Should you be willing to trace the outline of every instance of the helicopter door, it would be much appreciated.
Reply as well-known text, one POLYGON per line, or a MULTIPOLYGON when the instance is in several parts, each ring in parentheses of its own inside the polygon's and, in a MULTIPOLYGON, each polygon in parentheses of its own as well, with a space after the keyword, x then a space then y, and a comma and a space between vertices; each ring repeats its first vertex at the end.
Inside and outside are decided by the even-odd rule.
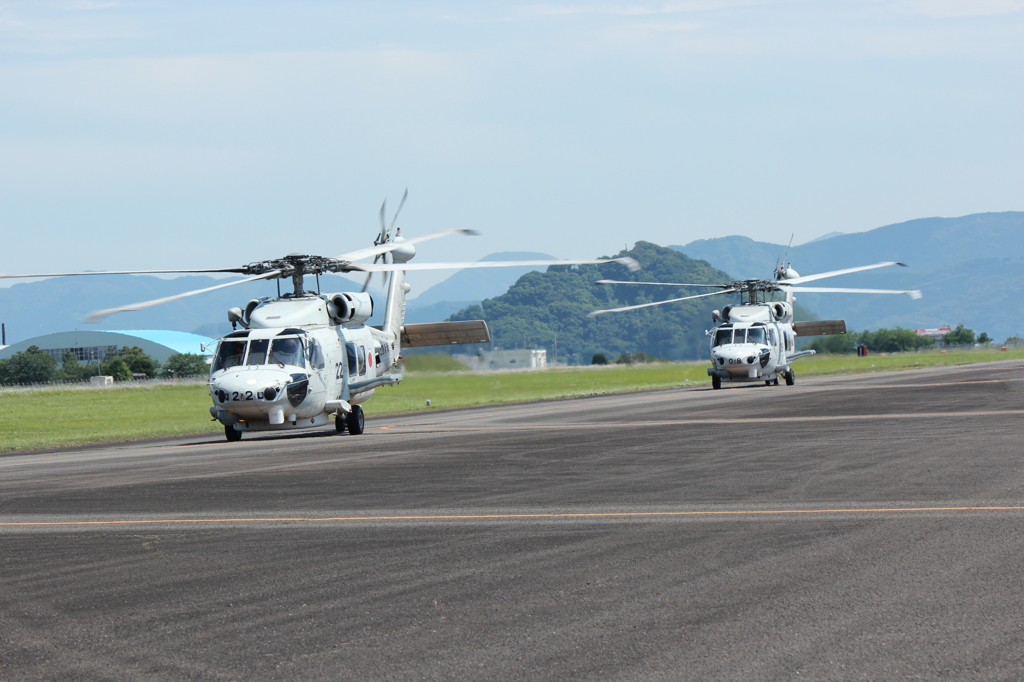
POLYGON ((324 374, 324 369, 326 365, 323 352, 319 343, 315 338, 309 338, 307 345, 307 364, 310 370, 311 389, 313 393, 326 393, 327 387, 324 374))
POLYGON ((346 364, 345 351, 344 344, 341 339, 333 338, 325 344, 330 347, 325 357, 328 362, 327 372, 332 376, 327 377, 330 388, 331 396, 340 397, 346 380, 347 373, 345 372, 346 364))

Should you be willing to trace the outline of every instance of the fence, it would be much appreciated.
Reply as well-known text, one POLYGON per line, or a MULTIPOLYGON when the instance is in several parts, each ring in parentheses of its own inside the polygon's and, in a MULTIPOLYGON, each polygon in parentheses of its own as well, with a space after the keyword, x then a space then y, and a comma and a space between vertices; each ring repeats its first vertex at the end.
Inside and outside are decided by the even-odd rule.
POLYGON ((166 378, 159 378, 118 382, 108 386, 94 386, 87 382, 67 382, 59 381, 43 383, 11 385, 0 386, 0 393, 25 392, 33 391, 98 390, 142 389, 168 385, 206 385, 209 380, 205 377, 189 377, 180 379, 166 378))

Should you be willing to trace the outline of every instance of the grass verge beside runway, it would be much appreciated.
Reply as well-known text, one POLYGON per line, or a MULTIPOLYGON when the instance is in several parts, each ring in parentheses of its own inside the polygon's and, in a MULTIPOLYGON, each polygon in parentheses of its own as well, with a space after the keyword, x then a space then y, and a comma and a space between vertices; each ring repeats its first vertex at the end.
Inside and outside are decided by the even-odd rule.
MULTIPOLYGON (((119 386, 111 389, 57 389, 0 391, 0 452, 193 434, 221 432, 222 427, 209 418, 210 397, 205 383, 119 386)), ((668 388, 709 383, 706 361, 647 365, 561 368, 538 372, 506 372, 486 374, 463 372, 412 373, 399 386, 380 388, 365 408, 370 416, 448 408, 668 388)), ((873 355, 866 357, 827 355, 798 360, 793 364, 798 377, 827 374, 845 374, 900 370, 1024 358, 1024 348, 1007 351, 984 350, 873 355)))

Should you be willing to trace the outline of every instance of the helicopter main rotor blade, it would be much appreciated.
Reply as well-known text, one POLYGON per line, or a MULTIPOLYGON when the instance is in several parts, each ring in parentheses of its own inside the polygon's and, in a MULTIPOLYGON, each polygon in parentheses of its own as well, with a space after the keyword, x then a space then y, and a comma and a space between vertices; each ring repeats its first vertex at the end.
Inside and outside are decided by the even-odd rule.
POLYGON ((225 268, 223 269, 200 269, 178 270, 146 270, 124 271, 94 271, 51 273, 19 274, 0 274, 0 279, 13 278, 34 278, 80 276, 109 275, 144 274, 177 274, 200 273, 245 273, 245 268, 225 268))
POLYGON ((857 272, 885 267, 896 265, 906 267, 906 264, 898 262, 884 262, 875 264, 826 272, 785 280, 785 285, 796 284, 800 284, 825 278, 832 277, 857 272))
POLYGON ((733 285, 727 284, 700 284, 678 283, 647 282, 643 281, 626 281, 604 280, 598 280, 594 284, 603 285, 645 285, 662 286, 685 287, 717 288, 726 289, 733 285))
POLYGON ((220 289, 258 280, 277 277, 284 272, 280 270, 275 270, 263 274, 214 286, 182 293, 171 296, 127 305, 114 308, 95 311, 89 314, 83 321, 87 323, 95 323, 110 315, 122 312, 135 311, 141 310, 177 300, 220 289))
POLYGON ((602 264, 612 262, 617 262, 623 264, 632 271, 638 270, 640 266, 635 260, 629 257, 611 259, 583 260, 534 260, 512 261, 486 261, 439 263, 421 263, 375 264, 350 264, 346 266, 347 270, 371 272, 452 269, 485 268, 492 267, 513 267, 567 265, 602 264))
POLYGON ((592 311, 586 317, 591 318, 601 314, 627 311, 650 307, 687 300, 733 293, 740 291, 737 289, 728 289, 721 291, 695 295, 655 302, 604 310, 592 311))
POLYGON ((422 236, 408 239, 398 242, 391 242, 343 254, 331 260, 348 262, 385 254, 407 245, 414 245, 422 242, 456 234, 463 234, 469 236, 479 235, 477 231, 464 228, 452 228, 422 236))
POLYGON ((846 288, 816 287, 791 287, 783 285, 778 288, 786 291, 816 293, 851 293, 874 294, 904 294, 908 295, 913 299, 920 299, 923 295, 920 290, 893 290, 846 288))

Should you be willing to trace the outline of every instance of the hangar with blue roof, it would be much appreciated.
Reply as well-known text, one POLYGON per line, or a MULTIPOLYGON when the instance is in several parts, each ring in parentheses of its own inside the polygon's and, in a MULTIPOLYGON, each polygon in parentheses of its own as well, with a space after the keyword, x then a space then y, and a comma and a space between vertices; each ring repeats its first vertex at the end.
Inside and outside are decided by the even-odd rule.
POLYGON ((25 340, 0 349, 0 359, 9 358, 19 352, 35 346, 50 353, 61 364, 66 352, 72 351, 81 363, 95 363, 121 347, 139 347, 149 356, 161 363, 166 363, 170 356, 177 353, 188 354, 211 355, 215 350, 214 339, 186 332, 164 330, 118 330, 114 331, 71 331, 48 334, 25 340))

